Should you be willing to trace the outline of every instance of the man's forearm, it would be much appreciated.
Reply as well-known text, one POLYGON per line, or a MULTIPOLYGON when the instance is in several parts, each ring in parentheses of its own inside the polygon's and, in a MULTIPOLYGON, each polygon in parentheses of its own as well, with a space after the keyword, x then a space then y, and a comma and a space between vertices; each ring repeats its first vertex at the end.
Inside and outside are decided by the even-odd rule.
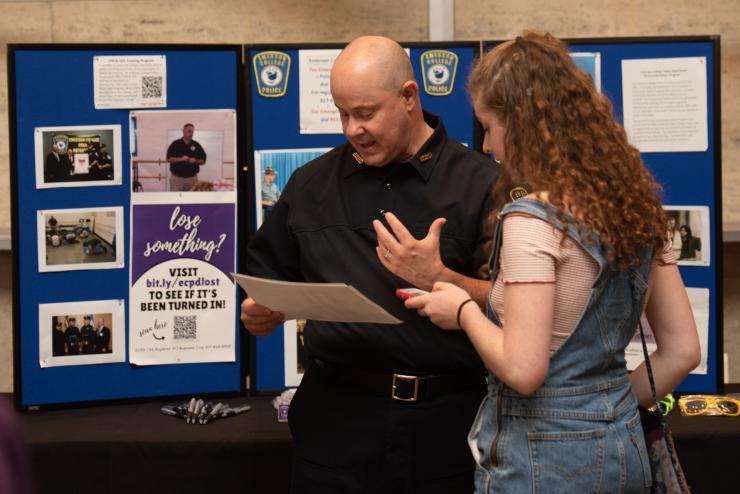
POLYGON ((439 281, 449 282, 466 290, 479 306, 484 307, 490 288, 490 281, 466 276, 456 272, 446 267, 441 274, 439 281))

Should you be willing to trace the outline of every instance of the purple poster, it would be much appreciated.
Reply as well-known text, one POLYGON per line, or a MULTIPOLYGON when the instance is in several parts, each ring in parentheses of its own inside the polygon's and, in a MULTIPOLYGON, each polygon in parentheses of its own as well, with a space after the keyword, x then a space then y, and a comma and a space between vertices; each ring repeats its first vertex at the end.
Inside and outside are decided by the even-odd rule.
POLYGON ((132 206, 131 221, 131 270, 129 356, 131 363, 145 365, 176 363, 235 361, 235 313, 236 293, 234 283, 229 273, 235 271, 235 207, 233 203, 175 204, 136 204, 132 206))

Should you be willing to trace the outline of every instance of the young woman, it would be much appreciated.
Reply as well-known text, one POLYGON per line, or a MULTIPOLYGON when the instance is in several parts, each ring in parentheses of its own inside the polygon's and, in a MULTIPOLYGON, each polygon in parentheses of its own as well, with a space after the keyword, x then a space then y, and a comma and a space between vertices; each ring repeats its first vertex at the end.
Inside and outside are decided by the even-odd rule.
POLYGON ((669 241, 667 223, 653 178, 643 165, 638 150, 629 145, 624 129, 614 120, 610 103, 596 90, 589 76, 575 67, 564 44, 549 34, 526 33, 488 52, 474 67, 468 87, 477 117, 485 130, 484 149, 502 163, 502 177, 494 189, 494 198, 502 203, 491 219, 496 230, 490 268, 492 284, 485 314, 467 292, 449 283, 436 283, 431 294, 411 298, 405 303, 446 330, 465 330, 490 372, 488 392, 470 434, 471 449, 477 461, 476 492, 647 492, 652 481, 637 406, 651 406, 651 395, 644 365, 627 375, 624 352, 644 309, 655 336, 658 350, 650 356, 659 397, 666 394, 700 362, 699 342, 690 306, 669 241), (526 196, 503 205, 517 186, 526 190, 526 196))
POLYGON ((681 246, 679 260, 690 259, 695 259, 697 256, 697 251, 701 251, 701 243, 700 238, 693 235, 690 225, 682 225, 679 230, 681 238, 681 246))

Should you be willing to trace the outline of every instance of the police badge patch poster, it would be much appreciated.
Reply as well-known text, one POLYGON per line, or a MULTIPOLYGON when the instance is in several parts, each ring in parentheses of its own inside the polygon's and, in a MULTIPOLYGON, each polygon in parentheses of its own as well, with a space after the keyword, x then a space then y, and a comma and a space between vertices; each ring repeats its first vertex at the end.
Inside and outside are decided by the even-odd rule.
POLYGON ((422 75, 425 92, 431 96, 446 96, 451 94, 454 86, 458 63, 458 57, 455 53, 445 50, 431 50, 424 52, 421 56, 422 75))
POLYGON ((210 203, 206 204, 138 204, 132 206, 131 268, 129 343, 129 361, 138 365, 208 362, 235 362, 236 290, 229 273, 235 271, 235 203, 210 203))
POLYGON ((253 58, 253 64, 258 94, 263 97, 272 98, 276 98, 284 96, 286 92, 290 73, 291 61, 290 56, 284 53, 275 51, 266 51, 256 54, 253 58))

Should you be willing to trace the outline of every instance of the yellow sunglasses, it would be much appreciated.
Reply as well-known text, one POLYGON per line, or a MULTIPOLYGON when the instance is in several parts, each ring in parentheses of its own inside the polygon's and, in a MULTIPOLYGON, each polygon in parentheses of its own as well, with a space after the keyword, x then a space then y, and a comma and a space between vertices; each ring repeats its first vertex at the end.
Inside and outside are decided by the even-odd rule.
POLYGON ((740 400, 734 398, 715 395, 689 395, 679 398, 678 402, 681 413, 685 416, 712 415, 716 416, 719 415, 734 417, 740 415, 740 400))

